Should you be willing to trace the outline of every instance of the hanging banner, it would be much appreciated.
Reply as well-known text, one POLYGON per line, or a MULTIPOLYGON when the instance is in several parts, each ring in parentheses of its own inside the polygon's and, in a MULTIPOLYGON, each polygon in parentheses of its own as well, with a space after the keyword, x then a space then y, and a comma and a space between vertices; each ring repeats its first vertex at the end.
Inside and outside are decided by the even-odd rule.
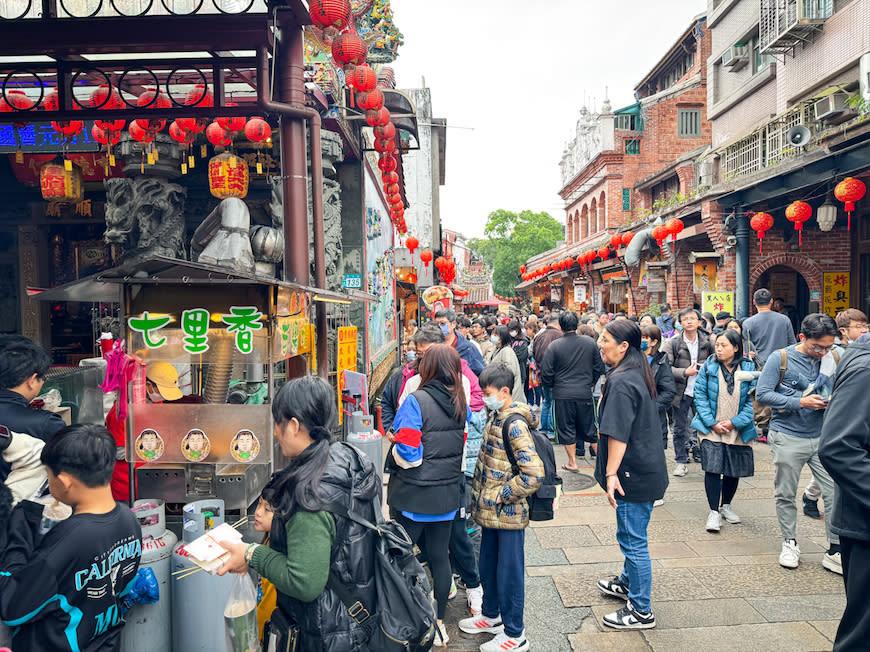
POLYGON ((834 318, 840 312, 850 307, 850 272, 823 272, 823 301, 822 312, 834 318))
POLYGON ((694 263, 693 272, 693 277, 694 293, 698 293, 709 292, 718 290, 717 265, 715 261, 699 261, 694 263))
POLYGON ((711 313, 714 315, 720 312, 727 312, 734 316, 734 292, 702 292, 702 311, 711 313))
POLYGON ((343 404, 341 399, 345 381, 345 377, 344 370, 357 371, 357 327, 338 327, 337 350, 337 371, 339 423, 343 423, 343 404))

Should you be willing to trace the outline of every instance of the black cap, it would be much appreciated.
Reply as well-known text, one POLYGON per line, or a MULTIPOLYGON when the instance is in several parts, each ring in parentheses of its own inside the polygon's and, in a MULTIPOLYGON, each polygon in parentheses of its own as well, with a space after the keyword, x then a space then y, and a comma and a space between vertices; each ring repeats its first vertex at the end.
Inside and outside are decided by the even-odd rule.
POLYGON ((716 317, 716 320, 721 320, 728 319, 732 316, 727 311, 717 312, 715 319, 716 317))

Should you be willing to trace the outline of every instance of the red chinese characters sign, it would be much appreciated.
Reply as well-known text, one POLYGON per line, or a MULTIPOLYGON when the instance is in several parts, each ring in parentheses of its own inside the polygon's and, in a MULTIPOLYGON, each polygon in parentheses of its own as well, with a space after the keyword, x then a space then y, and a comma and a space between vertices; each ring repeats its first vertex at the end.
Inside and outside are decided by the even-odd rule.
POLYGON ((822 312, 835 318, 838 313, 850 307, 850 272, 825 272, 823 275, 823 295, 822 312))

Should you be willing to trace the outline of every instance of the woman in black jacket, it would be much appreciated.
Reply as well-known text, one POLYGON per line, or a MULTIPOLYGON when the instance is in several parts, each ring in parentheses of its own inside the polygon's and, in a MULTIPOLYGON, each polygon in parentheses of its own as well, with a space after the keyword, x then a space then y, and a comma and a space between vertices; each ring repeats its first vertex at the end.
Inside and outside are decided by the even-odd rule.
POLYGON ((666 353, 661 351, 662 333, 660 327, 652 325, 642 328, 641 346, 644 351, 651 366, 655 380, 657 393, 656 402, 662 429, 663 447, 667 450, 668 434, 668 424, 667 411, 675 395, 676 390, 671 366, 666 353))
POLYGON ((523 389, 527 388, 528 378, 529 359, 530 355, 529 350, 529 341, 526 337, 523 329, 518 320, 512 320, 508 325, 509 332, 512 339, 511 346, 518 360, 522 376, 521 380, 523 389))

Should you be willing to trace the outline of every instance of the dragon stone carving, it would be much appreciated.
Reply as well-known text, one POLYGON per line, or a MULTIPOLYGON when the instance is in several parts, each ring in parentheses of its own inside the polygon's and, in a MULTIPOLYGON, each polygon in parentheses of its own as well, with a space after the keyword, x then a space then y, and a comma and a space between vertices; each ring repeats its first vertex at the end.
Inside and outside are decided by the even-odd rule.
POLYGON ((184 208, 187 192, 186 188, 158 177, 109 178, 104 183, 106 191, 106 230, 103 237, 107 243, 121 245, 125 257, 158 255, 182 259, 187 259, 183 238, 185 229, 184 208))

